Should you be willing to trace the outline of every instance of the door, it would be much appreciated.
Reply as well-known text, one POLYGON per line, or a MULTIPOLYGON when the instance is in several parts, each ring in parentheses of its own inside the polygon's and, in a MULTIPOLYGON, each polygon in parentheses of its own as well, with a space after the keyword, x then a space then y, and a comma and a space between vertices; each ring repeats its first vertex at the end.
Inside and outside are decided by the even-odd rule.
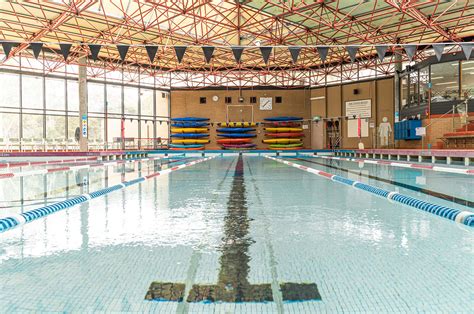
POLYGON ((314 149, 324 149, 324 121, 320 121, 316 123, 312 123, 311 128, 311 148, 314 149))

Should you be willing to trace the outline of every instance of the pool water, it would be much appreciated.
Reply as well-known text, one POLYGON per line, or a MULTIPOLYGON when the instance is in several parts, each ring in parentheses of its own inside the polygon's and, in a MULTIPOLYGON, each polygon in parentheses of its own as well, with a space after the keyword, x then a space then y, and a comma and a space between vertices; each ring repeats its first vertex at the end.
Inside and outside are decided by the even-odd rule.
MULTIPOLYGON (((473 248, 473 232, 469 227, 416 209, 392 203, 385 199, 262 157, 220 157, 125 188, 0 234, 0 312, 42 311, 47 312, 168 312, 187 313, 230 312, 259 313, 366 312, 472 312, 473 248)), ((96 167, 85 173, 69 172, 0 180, 1 201, 0 218, 137 177, 184 162, 184 160, 138 162, 114 167, 96 167)), ((420 198, 437 204, 473 211, 469 203, 474 201, 471 178, 465 175, 441 174, 426 170, 397 169, 382 165, 364 165, 363 170, 355 163, 301 157, 294 162, 420 198)))

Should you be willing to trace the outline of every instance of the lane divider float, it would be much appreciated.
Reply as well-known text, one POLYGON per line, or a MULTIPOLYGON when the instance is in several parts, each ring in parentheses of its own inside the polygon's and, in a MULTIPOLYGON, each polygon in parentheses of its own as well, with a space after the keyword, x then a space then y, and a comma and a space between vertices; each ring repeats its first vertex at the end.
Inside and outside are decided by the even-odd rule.
POLYGON ((191 166, 218 157, 216 156, 212 156, 210 157, 204 158, 193 161, 177 166, 156 172, 152 174, 128 181, 123 181, 122 183, 109 187, 93 192, 84 194, 76 197, 39 208, 20 214, 11 215, 11 216, 0 219, 0 233, 7 231, 19 226, 67 208, 80 204, 109 193, 136 184, 140 183, 154 177, 165 174, 191 166))
POLYGON ((69 171, 83 169, 87 169, 95 167, 106 166, 110 167, 111 166, 115 166, 119 164, 136 162, 154 160, 158 160, 162 157, 147 157, 147 158, 128 160, 121 160, 104 162, 91 164, 82 164, 75 166, 69 166, 56 168, 42 169, 33 170, 20 172, 0 173, 0 179, 3 179, 17 177, 23 177, 27 176, 45 174, 63 171, 69 171))
POLYGON ((422 210, 471 227, 474 227, 474 213, 469 211, 464 211, 434 204, 405 195, 399 193, 394 191, 389 191, 376 187, 360 182, 312 168, 285 160, 268 156, 264 156, 265 158, 273 160, 322 177, 374 194, 392 201, 422 210))
POLYGON ((474 175, 474 169, 464 168, 446 167, 434 165, 430 165, 413 163, 394 161, 376 160, 361 158, 353 158, 330 156, 311 156, 314 158, 318 158, 334 160, 338 160, 354 162, 362 162, 368 164, 377 164, 396 167, 409 168, 413 168, 425 170, 430 170, 439 172, 443 172, 461 174, 474 175))
POLYGON ((96 160, 99 158, 97 157, 89 157, 85 158, 74 159, 58 160, 40 161, 32 162, 22 162, 4 163, 0 163, 0 168, 5 168, 22 167, 27 166, 44 165, 49 164, 68 163, 72 162, 91 161, 96 160))

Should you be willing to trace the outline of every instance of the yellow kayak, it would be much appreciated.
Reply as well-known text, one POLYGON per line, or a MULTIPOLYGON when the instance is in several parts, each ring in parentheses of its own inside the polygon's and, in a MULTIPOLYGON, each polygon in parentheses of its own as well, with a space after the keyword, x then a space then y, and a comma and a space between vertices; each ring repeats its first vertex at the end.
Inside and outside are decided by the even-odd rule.
POLYGON ((209 140, 203 139, 172 139, 171 143, 176 144, 206 144, 210 142, 209 140))
POLYGON ((283 144, 298 143, 302 142, 302 139, 292 138, 276 138, 272 139, 267 139, 263 140, 263 143, 276 144, 283 144))
POLYGON ((256 123, 248 122, 221 122, 223 123, 218 123, 219 126, 224 127, 255 127, 256 125, 256 123))
POLYGON ((274 128, 265 128, 266 131, 271 132, 301 132, 302 130, 302 128, 290 128, 280 127, 276 127, 274 128))
POLYGON ((209 131, 209 129, 207 128, 171 128, 171 132, 174 133, 204 133, 209 131))

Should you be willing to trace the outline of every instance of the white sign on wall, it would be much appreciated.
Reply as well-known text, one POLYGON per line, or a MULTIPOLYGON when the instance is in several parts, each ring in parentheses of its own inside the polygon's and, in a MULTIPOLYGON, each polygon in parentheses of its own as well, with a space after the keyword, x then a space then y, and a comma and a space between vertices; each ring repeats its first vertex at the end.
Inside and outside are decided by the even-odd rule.
POLYGON ((424 127, 417 127, 416 129, 415 127, 415 132, 416 136, 425 136, 426 134, 426 128, 424 127))
POLYGON ((365 100, 348 101, 345 103, 346 111, 346 116, 350 118, 358 117, 363 118, 370 118, 371 116, 371 99, 367 99, 365 100))

